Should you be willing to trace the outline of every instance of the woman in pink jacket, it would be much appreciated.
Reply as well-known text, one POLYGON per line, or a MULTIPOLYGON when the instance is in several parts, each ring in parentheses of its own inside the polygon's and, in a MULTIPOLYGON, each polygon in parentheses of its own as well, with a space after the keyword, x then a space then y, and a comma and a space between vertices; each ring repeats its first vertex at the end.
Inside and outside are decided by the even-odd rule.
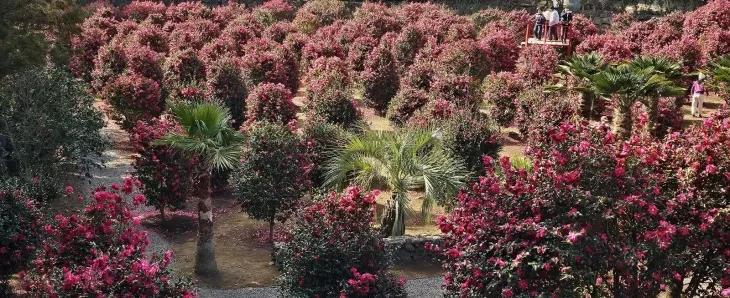
POLYGON ((691 90, 691 97, 692 101, 691 112, 692 116, 698 118, 702 117, 703 102, 704 102, 706 95, 706 90, 703 84, 705 78, 705 74, 699 74, 698 80, 694 81, 691 90))

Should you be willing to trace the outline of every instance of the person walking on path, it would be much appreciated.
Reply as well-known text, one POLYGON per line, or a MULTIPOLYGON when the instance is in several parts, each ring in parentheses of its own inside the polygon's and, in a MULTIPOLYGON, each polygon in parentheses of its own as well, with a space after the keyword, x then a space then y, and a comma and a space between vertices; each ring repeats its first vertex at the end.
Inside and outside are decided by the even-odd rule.
POLYGON ((535 24, 533 30, 534 35, 537 40, 541 40, 543 35, 543 28, 546 22, 547 21, 542 12, 538 9, 537 13, 534 16, 535 20, 535 24))
POLYGON ((703 103, 705 99, 706 95, 706 90, 703 84, 705 78, 704 74, 700 73, 697 80, 693 82, 690 93, 692 102, 691 109, 691 113, 693 117, 701 118, 702 116, 703 103))
POLYGON ((560 17, 561 25, 561 40, 562 42, 566 42, 568 38, 568 32, 570 28, 570 22, 571 24, 573 18, 573 14, 571 10, 567 8, 563 11, 563 12, 560 17))
POLYGON ((551 12, 549 22, 549 39, 553 41, 558 40, 558 35, 557 31, 559 26, 560 26, 560 15, 556 8, 555 7, 551 7, 551 12))

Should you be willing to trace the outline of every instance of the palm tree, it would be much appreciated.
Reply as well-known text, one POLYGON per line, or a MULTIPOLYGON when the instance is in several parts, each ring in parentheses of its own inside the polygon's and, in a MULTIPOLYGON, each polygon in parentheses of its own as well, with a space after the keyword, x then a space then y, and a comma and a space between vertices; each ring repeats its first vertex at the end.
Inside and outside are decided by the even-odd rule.
POLYGON ((201 169, 198 175, 195 193, 198 198, 198 237, 195 273, 202 276, 210 277, 218 274, 213 237, 213 223, 211 193, 211 176, 213 170, 232 169, 238 164, 243 136, 232 129, 230 112, 225 108, 215 104, 207 103, 193 103, 183 102, 170 105, 171 111, 183 129, 182 133, 173 132, 158 140, 157 144, 168 145, 174 150, 200 158, 201 169))
POLYGON ((586 118, 590 118, 594 113, 597 96, 595 91, 591 83, 591 77, 603 70, 608 66, 604 63, 603 57, 599 53, 592 52, 584 55, 575 56, 566 61, 562 64, 558 66, 559 73, 554 76, 566 80, 570 77, 573 81, 575 86, 570 87, 560 84, 548 87, 548 89, 560 90, 571 89, 581 93, 581 115, 586 118))
POLYGON ((630 64, 624 64, 616 66, 610 66, 591 77, 592 86, 599 95, 612 101, 614 106, 613 131, 621 138, 626 139, 631 136, 632 123, 631 112, 631 108, 635 102, 654 96, 665 96, 674 94, 675 90, 674 84, 663 76, 655 73, 653 69, 646 69, 634 67, 630 64))
POLYGON ((667 80, 667 84, 653 89, 654 94, 647 94, 642 101, 646 107, 648 116, 646 130, 653 134, 658 121, 659 113, 658 105, 660 97, 665 96, 672 96, 670 97, 681 96, 685 90, 674 85, 682 78, 681 65, 669 59, 662 57, 653 57, 639 56, 630 63, 632 68, 637 69, 643 69, 649 71, 654 74, 662 76, 667 80))
POLYGON ((326 164, 325 185, 342 189, 349 182, 365 188, 385 187, 393 192, 386 213, 393 215, 384 217, 382 229, 386 233, 393 236, 402 236, 405 232, 405 215, 412 213, 409 202, 407 191, 412 190, 425 189, 425 196, 421 208, 423 217, 427 221, 432 207, 436 204, 448 205, 448 200, 453 199, 463 184, 466 174, 465 165, 443 148, 439 136, 439 132, 425 128, 391 132, 366 130, 360 135, 351 136, 340 145, 326 164))

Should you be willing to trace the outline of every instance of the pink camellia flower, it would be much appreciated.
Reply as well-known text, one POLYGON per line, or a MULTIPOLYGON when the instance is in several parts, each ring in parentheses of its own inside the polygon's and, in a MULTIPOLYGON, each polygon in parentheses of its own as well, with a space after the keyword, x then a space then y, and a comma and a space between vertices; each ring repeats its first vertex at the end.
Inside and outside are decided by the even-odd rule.
POLYGON ((623 167, 619 166, 614 169, 614 176, 618 178, 623 178, 625 174, 625 169, 623 167))
POLYGON ((722 290, 721 295, 724 297, 730 297, 730 288, 727 288, 722 290))
POLYGON ((507 288, 502 291, 502 297, 509 298, 514 296, 514 294, 511 288, 507 288))
POLYGON ((68 194, 74 193, 73 192, 74 190, 72 186, 66 186, 66 188, 65 189, 68 194))
POLYGON ((597 277, 595 283, 595 284, 599 286, 602 285, 603 281, 601 277, 597 277))
POLYGON ((706 166, 705 171, 706 172, 709 174, 714 174, 717 170, 717 166, 711 164, 706 166))
POLYGON ((528 282, 525 280, 520 280, 518 283, 518 285, 519 289, 524 290, 526 290, 528 287, 528 282))
POLYGON ((578 237, 582 234, 579 232, 572 232, 572 231, 568 234, 567 238, 570 242, 574 243, 577 242, 578 237))
POLYGON ((656 206, 653 204, 649 206, 648 211, 650 215, 655 216, 658 214, 658 210, 656 206))

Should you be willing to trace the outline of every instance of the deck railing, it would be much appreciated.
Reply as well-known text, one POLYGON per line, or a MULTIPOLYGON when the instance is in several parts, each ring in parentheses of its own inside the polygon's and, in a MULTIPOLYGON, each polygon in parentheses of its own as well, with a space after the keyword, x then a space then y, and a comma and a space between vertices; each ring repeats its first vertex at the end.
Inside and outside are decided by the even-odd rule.
MULTIPOLYGON (((573 24, 569 22, 565 23, 562 22, 552 26, 557 28, 556 29, 558 40, 553 41, 562 43, 554 45, 561 46, 567 46, 567 54, 569 57, 572 53, 573 24), (567 34, 565 34, 565 38, 563 38, 563 30, 567 30, 567 34)), ((531 36, 532 38, 533 36, 537 41, 541 41, 545 44, 549 44, 546 42, 550 42, 549 38, 550 26, 547 24, 543 25, 542 39, 538 39, 534 36, 533 29, 535 26, 536 22, 529 22, 526 27, 525 44, 527 47, 530 43, 531 36)))

